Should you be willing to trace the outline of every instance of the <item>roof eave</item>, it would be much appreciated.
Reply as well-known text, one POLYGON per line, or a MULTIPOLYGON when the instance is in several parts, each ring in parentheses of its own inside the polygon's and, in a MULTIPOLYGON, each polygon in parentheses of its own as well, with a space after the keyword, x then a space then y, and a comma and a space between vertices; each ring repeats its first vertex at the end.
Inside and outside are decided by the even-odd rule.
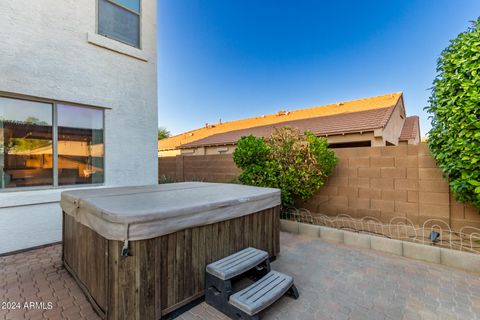
MULTIPOLYGON (((314 133, 316 136, 321 137, 337 136, 342 135, 356 134, 357 133, 362 134, 366 134, 372 132, 374 132, 379 129, 383 130, 382 126, 377 128, 373 128, 369 129, 359 130, 346 131, 329 133, 314 133)), ((236 144, 238 140, 234 141, 219 143, 202 144, 196 145, 187 145, 179 146, 178 148, 179 150, 195 148, 206 147, 216 147, 234 145, 236 144)))

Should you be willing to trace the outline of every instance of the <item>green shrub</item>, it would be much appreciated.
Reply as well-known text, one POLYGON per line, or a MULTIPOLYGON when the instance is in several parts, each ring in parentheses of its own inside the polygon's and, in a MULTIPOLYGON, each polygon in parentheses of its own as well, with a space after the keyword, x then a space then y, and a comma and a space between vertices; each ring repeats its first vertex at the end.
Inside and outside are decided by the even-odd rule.
POLYGON ((450 186, 458 201, 472 204, 480 208, 480 75, 480 18, 466 32, 462 33, 455 39, 451 41, 449 46, 443 50, 437 64, 437 76, 434 81, 431 96, 429 100, 429 106, 425 108, 432 116, 432 129, 429 134, 429 147, 443 172, 448 177, 450 186))
POLYGON ((302 135, 297 129, 287 127, 277 130, 267 139, 257 138, 251 135, 242 137, 238 142, 233 157, 236 164, 242 171, 238 180, 244 184, 257 186, 279 188, 281 189, 282 207, 287 208, 293 207, 295 199, 308 200, 324 185, 326 179, 332 172, 336 164, 336 158, 334 152, 328 149, 327 139, 317 137, 310 132, 306 132, 302 135))
POLYGON ((237 146, 233 156, 234 161, 240 169, 245 169, 250 166, 262 163, 266 161, 269 153, 269 149, 267 145, 263 139, 259 139, 251 135, 242 137, 237 143, 237 146))

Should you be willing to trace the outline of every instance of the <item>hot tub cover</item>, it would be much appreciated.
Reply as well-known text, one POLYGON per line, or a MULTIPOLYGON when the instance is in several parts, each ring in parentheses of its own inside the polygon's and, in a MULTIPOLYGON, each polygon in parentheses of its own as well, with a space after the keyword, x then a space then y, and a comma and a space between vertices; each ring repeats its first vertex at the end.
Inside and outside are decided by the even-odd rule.
POLYGON ((246 215, 280 205, 280 190, 232 184, 190 182, 130 187, 101 188, 66 191, 61 194, 61 206, 63 211, 77 221, 93 230, 105 238, 111 240, 140 240, 152 238, 175 232, 182 229, 205 225, 246 215))

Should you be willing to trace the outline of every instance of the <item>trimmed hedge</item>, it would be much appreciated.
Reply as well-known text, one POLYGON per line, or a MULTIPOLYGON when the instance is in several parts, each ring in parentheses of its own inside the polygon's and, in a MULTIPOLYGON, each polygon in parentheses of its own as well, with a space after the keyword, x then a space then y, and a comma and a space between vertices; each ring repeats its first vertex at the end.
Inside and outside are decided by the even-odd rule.
POLYGON ((449 46, 443 50, 437 64, 437 75, 433 83, 432 93, 429 102, 429 106, 425 108, 432 116, 432 129, 429 134, 429 146, 433 155, 437 161, 444 174, 449 180, 450 187, 455 194, 457 201, 472 204, 480 209, 480 71, 480 17, 467 31, 462 33, 455 39, 451 41, 449 46))

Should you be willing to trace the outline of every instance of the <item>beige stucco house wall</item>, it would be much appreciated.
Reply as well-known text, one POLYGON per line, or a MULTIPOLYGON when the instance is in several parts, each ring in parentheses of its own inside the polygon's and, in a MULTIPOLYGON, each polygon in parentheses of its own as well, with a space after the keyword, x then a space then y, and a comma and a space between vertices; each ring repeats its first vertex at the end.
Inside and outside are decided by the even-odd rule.
POLYGON ((382 129, 377 129, 382 131, 378 134, 382 137, 380 141, 376 140, 375 146, 399 145, 399 137, 405 122, 406 114, 404 105, 403 98, 399 99, 395 108, 391 115, 391 116, 386 126, 382 129))
MULTIPOLYGON (((157 184, 157 135, 158 121, 157 117, 156 36, 156 0, 141 0, 141 45, 139 49, 97 34, 97 0, 0 0, 0 96, 71 103, 104 108, 105 164, 105 175, 104 186, 157 184)), ((34 246, 61 240, 61 211, 58 203, 61 191, 69 188, 43 188, 39 190, 21 191, 0 191, 0 253, 34 246)))

